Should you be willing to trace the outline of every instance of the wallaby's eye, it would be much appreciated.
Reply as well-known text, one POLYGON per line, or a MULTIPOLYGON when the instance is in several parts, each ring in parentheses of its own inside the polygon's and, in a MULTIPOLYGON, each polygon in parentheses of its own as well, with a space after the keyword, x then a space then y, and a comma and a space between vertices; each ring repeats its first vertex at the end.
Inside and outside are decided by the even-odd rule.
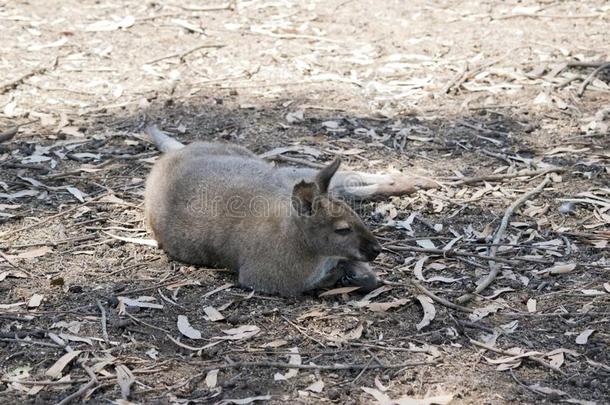
POLYGON ((335 231, 334 232, 340 235, 347 235, 351 233, 352 231, 352 229, 348 227, 344 227, 344 228, 335 229, 335 231))

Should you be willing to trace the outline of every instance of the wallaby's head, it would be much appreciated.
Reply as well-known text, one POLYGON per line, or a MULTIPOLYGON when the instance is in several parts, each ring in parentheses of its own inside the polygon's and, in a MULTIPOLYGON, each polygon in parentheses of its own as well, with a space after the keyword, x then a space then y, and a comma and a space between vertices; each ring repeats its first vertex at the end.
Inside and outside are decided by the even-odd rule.
POLYGON ((307 244, 318 253, 325 255, 360 261, 373 261, 381 251, 381 246, 359 217, 346 203, 329 197, 328 192, 329 185, 340 164, 340 160, 336 159, 328 166, 320 170, 312 182, 301 181, 293 187, 292 204, 297 214, 295 221, 303 233, 307 244))

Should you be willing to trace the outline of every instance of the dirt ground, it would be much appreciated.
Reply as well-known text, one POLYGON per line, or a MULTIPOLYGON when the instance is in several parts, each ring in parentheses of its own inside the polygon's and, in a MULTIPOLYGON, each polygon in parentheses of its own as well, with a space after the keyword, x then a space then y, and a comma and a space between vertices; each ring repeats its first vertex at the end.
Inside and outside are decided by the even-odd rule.
POLYGON ((160 2, 112 1, 0 2, 0 133, 21 124, 15 137, 0 144, 0 403, 253 403, 488 403, 610 403, 610 291, 608 242, 610 238, 610 69, 602 64, 610 60, 610 6, 607 1, 310 1, 160 2), (260 154, 284 146, 306 145, 315 149, 282 156, 324 163, 340 155, 347 167, 372 172, 399 170, 436 178, 440 188, 358 205, 358 211, 386 248, 373 266, 386 285, 368 298, 353 292, 288 300, 238 289, 234 274, 220 269, 196 268, 169 260, 160 250, 112 237, 149 238, 141 220, 144 180, 158 153, 140 132, 148 119, 182 141, 215 140, 243 145, 260 154), (458 300, 490 272, 490 266, 500 270, 492 284, 466 303, 458 300), (541 184, 542 188, 517 208, 494 244, 507 208, 541 184), (452 309, 435 297, 463 304, 452 309), (185 316, 194 330, 178 329, 185 316))

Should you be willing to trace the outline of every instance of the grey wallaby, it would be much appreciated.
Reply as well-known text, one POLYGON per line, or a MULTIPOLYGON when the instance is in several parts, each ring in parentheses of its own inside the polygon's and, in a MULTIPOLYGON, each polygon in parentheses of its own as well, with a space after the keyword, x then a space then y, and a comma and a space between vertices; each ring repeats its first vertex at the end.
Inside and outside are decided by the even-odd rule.
POLYGON ((352 208, 336 197, 364 198, 401 193, 400 179, 354 172, 336 172, 341 162, 337 159, 320 170, 311 169, 277 168, 244 148, 231 144, 196 142, 185 146, 152 126, 145 130, 161 151, 166 152, 155 164, 147 180, 145 196, 145 214, 147 222, 159 246, 171 257, 187 263, 213 267, 226 267, 237 271, 240 285, 261 292, 293 297, 307 291, 338 284, 360 286, 362 291, 370 291, 378 285, 377 277, 366 262, 374 260, 383 249, 352 208))

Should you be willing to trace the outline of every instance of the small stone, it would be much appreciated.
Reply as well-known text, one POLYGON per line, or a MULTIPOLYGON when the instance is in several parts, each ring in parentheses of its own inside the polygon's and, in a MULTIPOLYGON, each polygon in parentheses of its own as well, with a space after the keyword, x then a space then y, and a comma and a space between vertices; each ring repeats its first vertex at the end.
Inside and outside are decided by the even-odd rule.
POLYGON ((564 202, 559 208, 559 212, 564 215, 576 214, 575 213, 575 204, 571 202, 564 202))
POLYGON ((336 389, 330 389, 327 394, 328 399, 332 400, 330 401, 335 401, 339 399, 340 399, 341 395, 339 391, 336 389))

